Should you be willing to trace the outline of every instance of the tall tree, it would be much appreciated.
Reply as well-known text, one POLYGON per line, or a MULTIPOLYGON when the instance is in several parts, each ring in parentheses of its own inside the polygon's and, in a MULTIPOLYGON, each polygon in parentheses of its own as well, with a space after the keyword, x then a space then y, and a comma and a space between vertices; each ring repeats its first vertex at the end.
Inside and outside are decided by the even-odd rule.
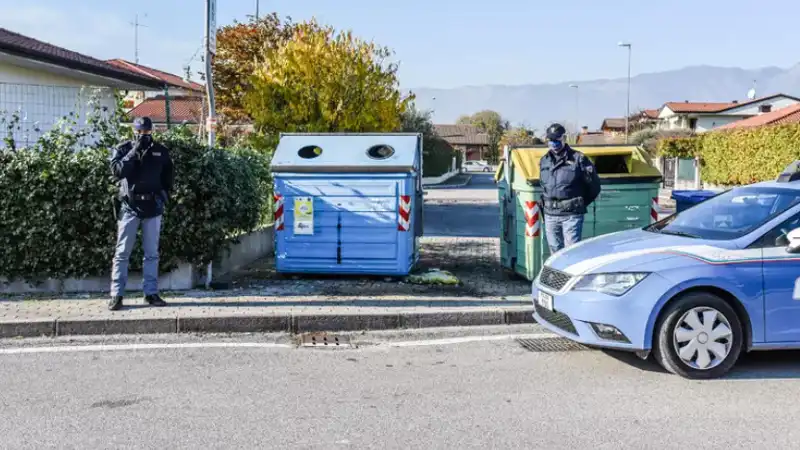
POLYGON ((222 27, 217 32, 217 51, 212 67, 215 91, 215 98, 217 109, 226 119, 239 120, 247 118, 243 103, 244 95, 252 88, 251 77, 263 61, 264 49, 276 49, 290 40, 298 27, 288 18, 283 21, 276 14, 272 13, 246 23, 236 23, 222 27))
POLYGON ((413 96, 403 97, 398 88, 397 65, 385 62, 392 53, 389 49, 361 40, 348 31, 338 33, 331 27, 312 21, 298 25, 291 40, 277 47, 266 47, 255 73, 250 80, 252 89, 244 95, 245 109, 253 119, 258 130, 265 133, 314 131, 319 132, 349 131, 353 132, 394 131, 400 126, 402 113, 413 96))
POLYGON ((537 144, 537 139, 534 134, 534 132, 523 127, 519 127, 517 128, 511 128, 505 131, 502 136, 499 143, 499 148, 502 150, 506 145, 513 146, 529 146, 537 144))
POLYGON ((499 144, 504 132, 509 128, 509 123, 497 112, 490 110, 482 110, 470 116, 461 116, 456 123, 463 124, 467 124, 475 126, 480 130, 488 135, 489 141, 489 155, 486 159, 491 163, 496 163, 499 159, 499 144))

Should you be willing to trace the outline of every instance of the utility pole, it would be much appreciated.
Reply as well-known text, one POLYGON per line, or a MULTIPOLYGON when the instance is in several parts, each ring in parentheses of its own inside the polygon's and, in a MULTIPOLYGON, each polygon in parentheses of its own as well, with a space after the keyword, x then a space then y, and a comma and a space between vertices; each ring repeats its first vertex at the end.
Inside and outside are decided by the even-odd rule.
POLYGON ((625 122, 625 142, 627 145, 629 138, 629 128, 630 108, 631 66, 631 61, 632 45, 629 43, 619 42, 617 46, 623 47, 627 47, 628 51, 628 62, 627 85, 627 106, 625 122))
POLYGON ((580 134, 581 129, 580 125, 579 116, 579 85, 575 84, 570 84, 569 87, 575 89, 575 122, 576 144, 577 142, 577 138, 580 134))
POLYGON ((255 18, 257 22, 259 19, 259 12, 260 0, 255 0, 255 18))
POLYGON ((206 51, 205 58, 205 77, 209 111, 207 120, 208 140, 209 147, 215 146, 215 138, 216 118, 212 66, 212 60, 216 52, 216 0, 205 0, 206 7, 205 18, 205 42, 206 51))
MULTIPOLYGON (((138 64, 139 62, 139 52, 138 29, 141 27, 148 27, 145 25, 140 23, 138 17, 136 13, 134 22, 129 22, 134 28, 135 50, 135 63, 138 64)), ((147 17, 146 13, 144 17, 147 17)))
MULTIPOLYGON (((213 148, 215 144, 216 115, 215 110, 214 90, 212 74, 212 59, 216 52, 216 0, 205 0, 205 77, 209 111, 207 120, 208 140, 208 144, 209 148, 213 148)), ((206 276, 205 285, 207 289, 211 287, 213 261, 209 261, 206 270, 206 276)))

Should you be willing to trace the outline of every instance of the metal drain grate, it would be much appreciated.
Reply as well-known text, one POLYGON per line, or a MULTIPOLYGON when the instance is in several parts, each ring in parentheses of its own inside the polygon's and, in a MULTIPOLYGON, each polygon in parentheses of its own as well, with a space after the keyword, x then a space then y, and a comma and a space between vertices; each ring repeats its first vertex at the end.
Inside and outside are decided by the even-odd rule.
POLYGON ((554 338, 521 339, 517 339, 516 342, 525 349, 532 352, 556 352, 579 351, 583 351, 590 350, 590 348, 565 338, 552 337, 554 338))
POLYGON ((351 347, 350 339, 346 336, 334 335, 322 332, 317 333, 310 333, 302 335, 300 341, 300 345, 304 347, 323 348, 347 348, 351 347))

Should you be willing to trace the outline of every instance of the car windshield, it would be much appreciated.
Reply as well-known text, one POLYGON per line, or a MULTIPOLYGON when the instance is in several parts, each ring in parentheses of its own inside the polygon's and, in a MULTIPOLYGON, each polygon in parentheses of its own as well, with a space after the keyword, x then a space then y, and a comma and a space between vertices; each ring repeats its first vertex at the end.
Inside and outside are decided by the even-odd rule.
POLYGON ((712 240, 729 240, 745 236, 773 218, 790 208, 800 203, 800 191, 776 188, 743 187, 727 191, 645 228, 646 231, 712 240))

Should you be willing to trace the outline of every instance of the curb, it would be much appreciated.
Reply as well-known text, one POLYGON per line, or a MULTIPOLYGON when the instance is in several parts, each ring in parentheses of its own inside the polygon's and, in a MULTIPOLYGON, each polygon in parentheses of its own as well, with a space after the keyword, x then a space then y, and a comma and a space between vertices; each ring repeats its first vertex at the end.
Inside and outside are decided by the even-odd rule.
POLYGON ((112 335, 190 333, 229 333, 284 332, 299 334, 311 332, 331 332, 415 329, 446 327, 513 325, 535 323, 532 308, 515 308, 511 309, 483 309, 477 310, 386 313, 318 313, 197 317, 184 317, 97 319, 51 319, 30 321, 0 322, 0 338, 19 338, 87 335, 112 335))
POLYGON ((453 189, 462 188, 468 185, 471 181, 473 175, 468 175, 466 180, 464 183, 458 184, 449 185, 445 184, 423 186, 423 190, 432 189, 453 189))

